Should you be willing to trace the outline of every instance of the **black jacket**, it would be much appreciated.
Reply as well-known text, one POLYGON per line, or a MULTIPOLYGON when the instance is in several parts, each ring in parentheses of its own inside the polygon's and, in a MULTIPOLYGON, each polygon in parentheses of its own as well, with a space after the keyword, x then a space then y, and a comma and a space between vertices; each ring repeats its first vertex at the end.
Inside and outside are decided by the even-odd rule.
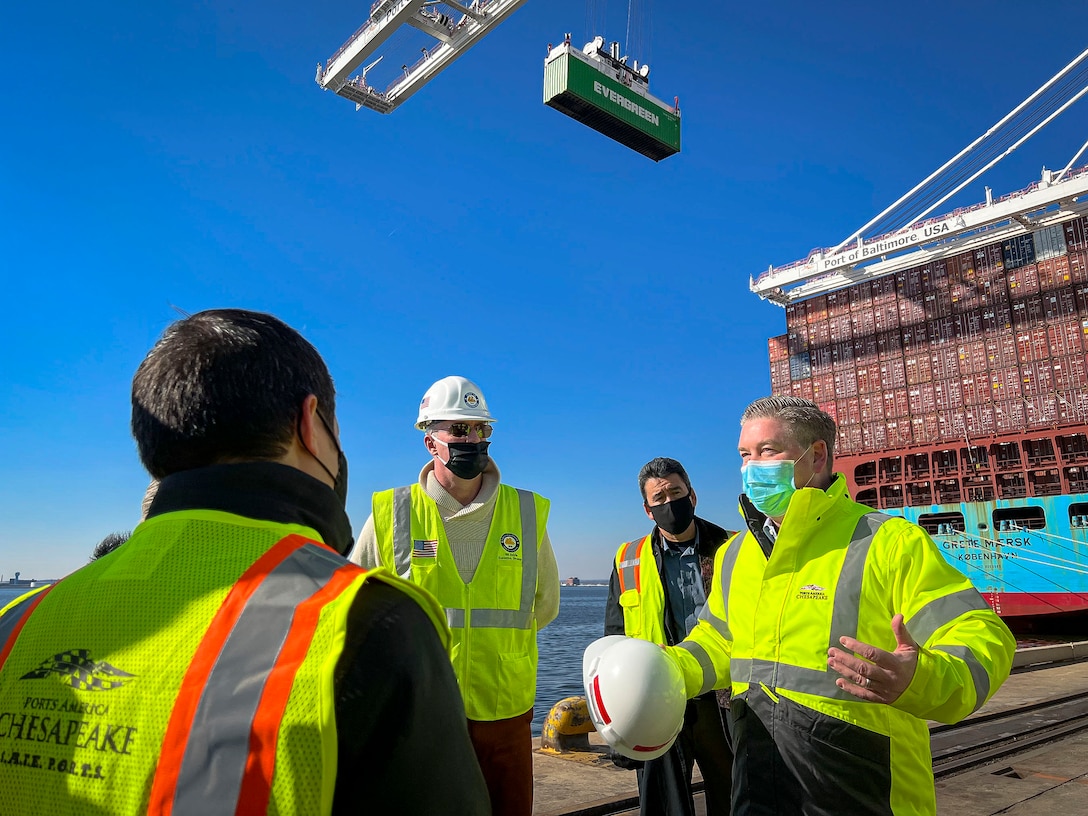
MULTIPOLYGON (((714 557, 719 547, 735 534, 701 518, 695 517, 698 544, 697 548, 706 596, 710 596, 714 557)), ((619 578, 614 561, 610 580, 609 595, 605 612, 605 635, 625 635, 625 630, 622 607, 619 602, 619 578)), ((686 632, 673 632, 669 596, 666 591, 664 601, 665 615, 664 626, 668 645, 676 645, 686 636, 686 632)), ((662 552, 660 529, 655 526, 652 535, 651 545, 659 574, 663 575, 662 552)))
MULTIPOLYGON (((376 581, 363 584, 350 611, 345 643, 334 674, 335 710, 338 757, 333 813, 397 813, 482 815, 491 813, 489 796, 468 735, 462 699, 450 662, 429 616, 413 599, 392 586, 376 581), (426 772, 427 784, 419 784, 421 768, 426 772)), ((243 463, 208 467, 179 473, 163 479, 147 517, 180 510, 213 509, 262 520, 303 525, 316 530, 327 544, 344 554, 352 547, 350 522, 336 496, 326 485, 291 467, 272 463, 243 463)))

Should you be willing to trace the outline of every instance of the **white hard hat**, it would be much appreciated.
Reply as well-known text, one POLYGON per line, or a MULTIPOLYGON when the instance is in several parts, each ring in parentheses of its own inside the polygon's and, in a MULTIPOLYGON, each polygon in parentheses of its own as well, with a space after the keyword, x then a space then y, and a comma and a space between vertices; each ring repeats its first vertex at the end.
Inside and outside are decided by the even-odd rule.
POLYGON ((686 704, 685 682, 680 668, 659 645, 645 640, 614 635, 595 640, 585 651, 583 661, 583 677, 589 713, 599 733, 617 753, 635 760, 655 759, 667 752, 681 730, 686 704))
POLYGON ((423 430, 429 422, 441 420, 475 420, 489 422, 495 421, 488 409, 486 401, 479 387, 466 378, 458 376, 449 376, 435 382, 426 392, 421 400, 416 425, 417 429, 423 430))

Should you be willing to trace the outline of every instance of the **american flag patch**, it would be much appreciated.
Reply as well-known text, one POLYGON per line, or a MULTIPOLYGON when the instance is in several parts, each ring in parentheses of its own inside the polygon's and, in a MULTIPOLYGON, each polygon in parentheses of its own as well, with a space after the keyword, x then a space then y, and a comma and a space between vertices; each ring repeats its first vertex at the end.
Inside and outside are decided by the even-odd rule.
POLYGON ((434 558, 437 556, 437 540, 413 540, 413 557, 434 558))

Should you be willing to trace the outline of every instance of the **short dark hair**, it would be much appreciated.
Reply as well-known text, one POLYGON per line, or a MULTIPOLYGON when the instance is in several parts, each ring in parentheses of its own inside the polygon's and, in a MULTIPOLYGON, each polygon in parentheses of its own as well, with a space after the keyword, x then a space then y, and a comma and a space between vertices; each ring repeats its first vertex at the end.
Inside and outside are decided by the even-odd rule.
POLYGON ((836 437, 836 424, 833 418, 812 401, 790 395, 773 395, 756 400, 747 407, 740 418, 742 427, 750 418, 766 418, 779 420, 787 427, 794 441, 802 446, 808 447, 818 440, 825 441, 830 465, 836 437))
POLYGON ((289 447, 303 401, 310 393, 316 396, 324 417, 331 423, 335 414, 335 388, 322 356, 299 333, 272 315, 239 309, 218 309, 198 313, 171 324, 138 367, 132 383, 132 431, 142 463, 156 480, 174 473, 226 461, 255 461, 279 459, 289 447))
POLYGON ((670 475, 675 474, 679 476, 690 493, 691 485, 690 480, 683 466, 675 459, 663 457, 658 457, 651 460, 641 468, 638 478, 640 493, 645 504, 647 500, 644 490, 645 484, 650 478, 666 478, 670 475))

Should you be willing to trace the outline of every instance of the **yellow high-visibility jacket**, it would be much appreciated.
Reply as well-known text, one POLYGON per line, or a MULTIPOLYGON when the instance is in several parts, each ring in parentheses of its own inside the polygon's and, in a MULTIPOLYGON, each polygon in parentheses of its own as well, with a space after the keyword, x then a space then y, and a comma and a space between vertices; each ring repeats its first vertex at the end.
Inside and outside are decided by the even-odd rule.
POLYGON ((688 696, 730 686, 738 797, 761 813, 934 813, 935 799, 927 719, 954 723, 978 709, 1007 678, 1016 644, 1012 634, 967 579, 945 560, 925 531, 902 518, 883 515, 851 500, 840 474, 826 491, 809 487, 794 494, 768 559, 752 531, 736 535, 717 554, 713 587, 703 619, 683 643, 669 650, 684 670, 688 696), (907 628, 920 647, 916 672, 907 690, 891 706, 860 700, 835 686, 840 675, 827 666, 829 647, 841 648, 840 637, 849 636, 891 652, 897 647, 889 622, 896 613, 904 614, 907 628))

